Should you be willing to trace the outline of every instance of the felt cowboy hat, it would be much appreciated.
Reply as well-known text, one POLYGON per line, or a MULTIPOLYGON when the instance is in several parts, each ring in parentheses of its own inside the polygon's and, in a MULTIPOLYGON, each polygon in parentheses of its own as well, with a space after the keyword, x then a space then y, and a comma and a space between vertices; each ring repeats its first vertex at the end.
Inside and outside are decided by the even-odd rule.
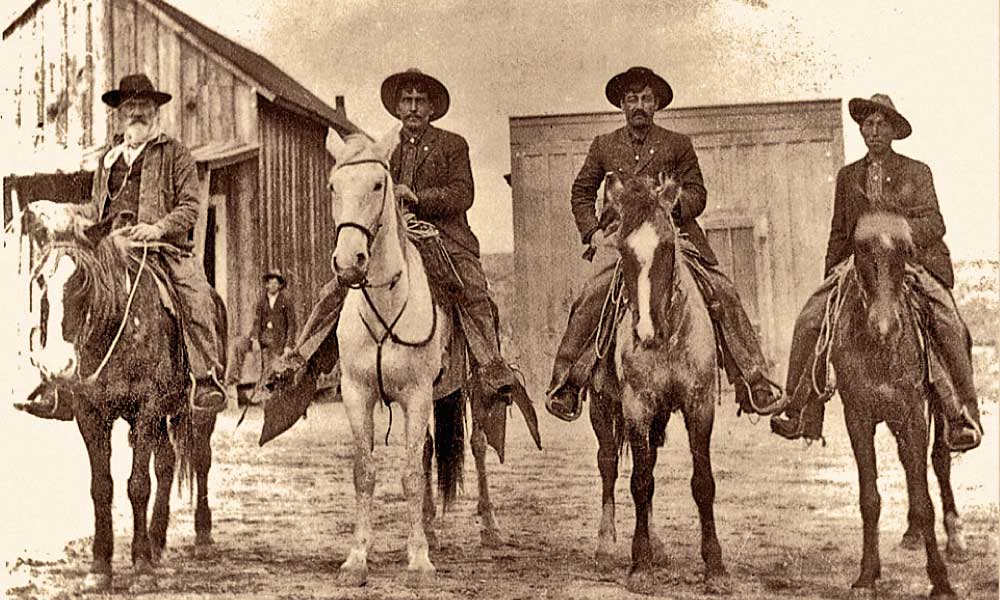
POLYGON ((605 88, 605 95, 609 102, 616 107, 620 109, 622 98, 635 83, 647 85, 652 89, 658 99, 657 111, 663 109, 672 102, 673 92, 667 81, 648 68, 636 66, 616 75, 609 80, 605 88))
POLYGON ((445 86, 435 78, 428 75, 415 68, 410 68, 405 71, 393 74, 386 78, 381 85, 381 98, 383 105, 390 114, 397 117, 397 106, 399 99, 399 90, 406 84, 420 83, 422 88, 426 89, 430 100, 434 107, 434 111, 429 121, 434 121, 442 117, 447 112, 450 105, 450 96, 445 86))
POLYGON ((286 280, 279 269, 272 269, 265 273, 262 277, 262 281, 266 283, 269 279, 276 279, 282 287, 286 287, 286 280))
POLYGON ((858 124, 862 124, 867 117, 874 112, 880 112, 893 126, 895 133, 895 139, 903 139, 909 136, 912 131, 911 125, 895 108, 892 101, 888 95, 876 93, 870 99, 856 98, 851 99, 848 106, 850 115, 858 124))
POLYGON ((150 98, 158 107, 172 100, 171 94, 156 90, 148 77, 144 74, 130 74, 122 78, 117 89, 110 90, 102 95, 102 101, 113 108, 117 107, 127 100, 138 98, 150 98))

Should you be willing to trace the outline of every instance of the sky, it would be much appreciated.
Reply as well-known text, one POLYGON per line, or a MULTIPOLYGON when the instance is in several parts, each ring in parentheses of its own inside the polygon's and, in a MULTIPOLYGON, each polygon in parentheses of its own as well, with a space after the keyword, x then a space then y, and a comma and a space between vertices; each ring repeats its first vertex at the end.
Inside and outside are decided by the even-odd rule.
POLYGON ((914 134, 893 148, 930 165, 948 230, 946 239, 955 258, 997 258, 1000 225, 998 140, 1000 136, 998 3, 992 0, 953 3, 925 0, 894 0, 871 4, 870 0, 685 0, 668 2, 428 0, 422 3, 372 0, 251 0, 209 3, 202 0, 167 0, 201 22, 264 55, 332 105, 336 95, 345 95, 349 119, 377 138, 395 123, 379 102, 379 84, 389 74, 415 66, 441 80, 451 91, 451 111, 435 124, 463 135, 469 141, 477 193, 469 218, 486 252, 511 251, 513 242, 510 191, 502 176, 510 171, 508 117, 613 110, 602 94, 608 78, 634 65, 649 66, 669 80, 676 94, 672 107, 844 97, 846 157, 850 163, 866 151, 855 124, 846 116, 846 99, 887 92, 913 126, 914 134))

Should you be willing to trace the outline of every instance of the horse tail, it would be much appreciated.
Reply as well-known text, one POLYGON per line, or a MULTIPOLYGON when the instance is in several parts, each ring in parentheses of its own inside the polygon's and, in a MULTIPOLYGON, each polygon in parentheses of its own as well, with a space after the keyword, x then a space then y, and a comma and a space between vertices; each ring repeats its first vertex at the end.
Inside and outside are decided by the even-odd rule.
POLYGON ((186 490, 189 501, 193 501, 194 483, 196 479, 193 457, 196 449, 195 438, 195 430, 191 408, 189 403, 185 402, 185 406, 181 413, 168 418, 168 434, 175 453, 175 467, 178 490, 178 495, 182 498, 186 490))
POLYGON ((434 442, 437 461, 438 488, 445 510, 451 507, 457 496, 458 489, 462 484, 465 454, 464 449, 464 415, 465 397, 460 390, 434 402, 434 442))

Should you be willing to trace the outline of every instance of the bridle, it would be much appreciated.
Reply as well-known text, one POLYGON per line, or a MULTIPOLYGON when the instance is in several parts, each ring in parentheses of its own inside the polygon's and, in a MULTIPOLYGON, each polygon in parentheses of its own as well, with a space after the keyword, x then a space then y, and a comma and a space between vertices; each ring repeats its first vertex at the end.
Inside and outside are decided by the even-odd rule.
POLYGON ((382 166, 385 171, 383 178, 383 182, 381 206, 372 226, 366 226, 358 222, 348 221, 338 223, 335 230, 335 246, 339 238, 339 236, 342 230, 350 228, 356 229, 362 233, 366 238, 367 248, 370 251, 379 232, 382 226, 381 222, 385 207, 388 192, 389 180, 389 167, 383 160, 374 158, 365 158, 346 162, 341 165, 336 165, 338 170, 343 167, 370 163, 382 166))

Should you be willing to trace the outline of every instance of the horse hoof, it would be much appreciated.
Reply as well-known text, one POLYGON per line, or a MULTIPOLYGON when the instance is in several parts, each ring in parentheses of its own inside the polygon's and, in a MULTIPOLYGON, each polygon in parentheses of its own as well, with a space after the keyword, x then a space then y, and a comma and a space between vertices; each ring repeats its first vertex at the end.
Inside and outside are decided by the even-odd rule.
POLYGON ((434 551, 440 550, 441 545, 440 540, 434 531, 425 531, 425 535, 427 542, 429 550, 434 551))
POLYGON ((494 529, 485 529, 480 532, 482 546, 488 548, 498 548, 503 547, 504 543, 498 531, 494 529))
POLYGON ((724 569, 720 571, 707 571, 705 575, 705 591, 711 595, 728 595, 733 592, 732 581, 724 569))
POLYGON ((901 548, 907 550, 918 550, 924 547, 922 534, 906 532, 903 536, 900 545, 901 548))
POLYGON ((929 598, 932 600, 958 600, 958 596, 953 589, 949 587, 945 589, 940 589, 936 587, 932 589, 929 598))
POLYGON ((432 567, 429 568, 411 569, 407 570, 405 578, 407 587, 414 588, 421 588, 428 587, 434 580, 435 569, 432 567))
POLYGON ((874 587, 855 587, 851 589, 850 598, 853 600, 875 600, 877 597, 876 591, 874 587))
POLYGON ((949 544, 946 548, 946 555, 949 562, 958 564, 967 562, 972 557, 967 547, 949 544))
POLYGON ((361 587, 366 585, 368 572, 367 567, 357 569, 347 569, 341 568, 338 578, 340 585, 347 587, 361 587))
POLYGON ((205 532, 196 533, 195 544, 197 546, 210 546, 215 544, 214 540, 212 537, 211 533, 205 532))
POLYGON ((211 558, 215 553, 214 545, 210 544, 196 544, 193 548, 192 553, 194 558, 201 560, 211 558))
POLYGON ((594 559, 597 570, 602 573, 609 573, 616 569, 618 565, 613 554, 611 552, 603 551, 596 551, 594 559))
POLYGON ((151 573, 138 573, 133 577, 129 587, 130 594, 144 594, 157 591, 158 585, 156 576, 151 573))
POLYGON ((150 562, 153 567, 159 566, 161 563, 164 550, 163 548, 158 548, 154 546, 151 550, 150 562))
POLYGON ((112 577, 110 573, 88 573, 85 578, 81 587, 81 591, 88 593, 103 592, 107 592, 111 590, 112 577))
POLYGON ((651 595, 655 594, 657 587, 653 571, 645 570, 636 570, 629 574, 625 586, 627 591, 631 593, 645 595, 651 595))

